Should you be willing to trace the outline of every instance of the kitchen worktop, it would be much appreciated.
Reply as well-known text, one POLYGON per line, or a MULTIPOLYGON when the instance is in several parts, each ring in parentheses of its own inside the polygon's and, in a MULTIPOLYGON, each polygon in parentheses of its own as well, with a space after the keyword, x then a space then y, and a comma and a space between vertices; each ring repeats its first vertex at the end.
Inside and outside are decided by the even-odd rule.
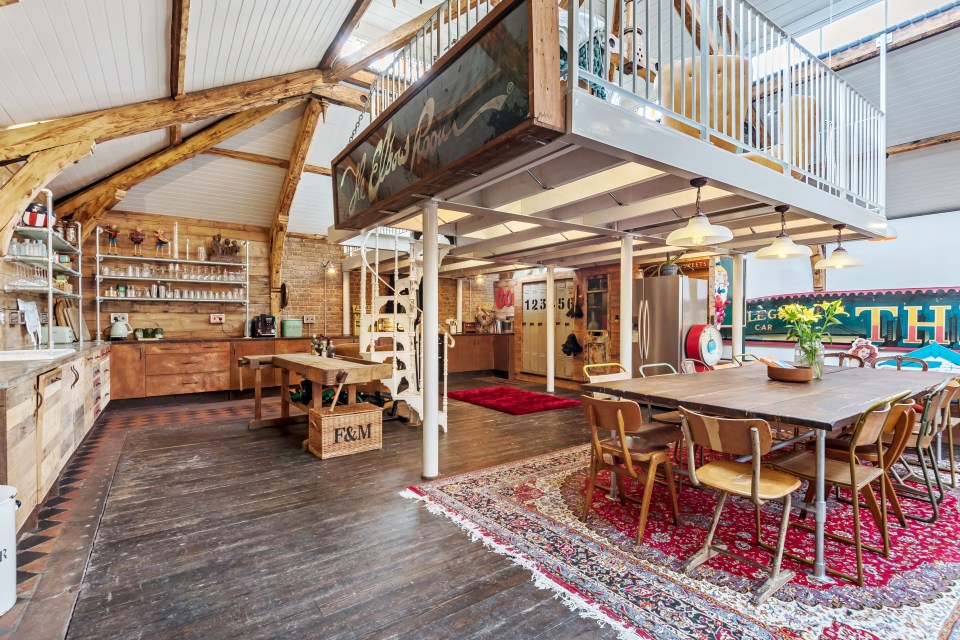
POLYGON ((74 352, 53 359, 45 360, 0 362, 0 389, 10 388, 24 381, 52 370, 65 363, 88 354, 109 345, 107 341, 85 341, 82 345, 75 343, 71 344, 57 345, 57 348, 73 348, 74 352))
MULTIPOLYGON (((112 344, 146 344, 169 343, 202 342, 234 341, 245 342, 251 342, 271 340, 296 340, 311 339, 312 335, 306 335, 298 337, 283 337, 279 336, 275 337, 268 336, 260 337, 240 337, 224 335, 225 336, 211 336, 199 338, 188 338, 166 337, 159 340, 137 340, 131 337, 125 339, 108 341, 112 344)), ((351 336, 341 336, 335 335, 330 337, 336 340, 353 339, 351 336)))

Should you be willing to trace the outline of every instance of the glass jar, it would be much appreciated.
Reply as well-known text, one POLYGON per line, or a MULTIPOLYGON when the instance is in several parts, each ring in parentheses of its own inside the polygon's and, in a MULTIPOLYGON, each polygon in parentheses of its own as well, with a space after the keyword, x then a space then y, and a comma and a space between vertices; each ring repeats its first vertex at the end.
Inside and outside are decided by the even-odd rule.
POLYGON ((812 368, 814 379, 821 379, 823 374, 824 356, 824 349, 820 340, 815 342, 806 344, 797 343, 795 350, 794 360, 798 365, 812 368))

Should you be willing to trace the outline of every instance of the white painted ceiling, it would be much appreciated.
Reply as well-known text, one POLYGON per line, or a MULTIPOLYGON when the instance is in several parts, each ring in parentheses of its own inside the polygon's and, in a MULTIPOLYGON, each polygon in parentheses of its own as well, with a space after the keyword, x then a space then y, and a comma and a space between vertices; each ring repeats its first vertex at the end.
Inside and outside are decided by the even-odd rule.
MULTIPOLYGON (((170 0, 25 0, 0 9, 0 127, 169 96, 170 0)), ((189 27, 185 87, 189 91, 316 67, 352 6, 353 0, 192 0, 189 27)), ((119 209, 203 217, 266 226, 272 218, 283 170, 276 167, 205 154, 131 189, 119 209)), ((960 30, 949 32, 890 54, 888 129, 890 144, 960 129, 960 66, 955 61, 960 42, 960 30)), ((960 160, 960 143, 892 157, 888 176, 891 217, 960 204, 960 182, 947 174, 960 160), (923 185, 922 195, 911 195, 914 185, 923 185)), ((51 184, 58 197, 86 186, 164 147, 168 132, 159 130, 99 144, 93 154, 68 169, 51 184)), ((222 147, 286 159, 290 156, 302 109, 289 110, 223 143, 222 147)), ((290 230, 323 234, 332 222, 332 185, 329 177, 305 173, 292 205, 290 230)), ((872 0, 757 0, 752 4, 784 27, 816 23, 829 15, 869 4, 872 0)), ((432 0, 373 0, 354 35, 370 41, 438 4, 432 0)), ((359 113, 333 104, 317 130, 306 162, 326 167, 348 141, 359 113)), ((875 60, 844 71, 850 81, 874 100, 879 90, 877 64, 875 60)), ((183 126, 183 136, 189 136, 214 121, 206 120, 183 126)))
MULTIPOLYGON (((960 130, 960 64, 956 55, 960 48, 960 30, 952 30, 889 53, 887 63, 887 143, 891 146, 960 130)), ((893 218, 934 212, 960 210, 960 182, 956 178, 956 167, 960 162, 960 142, 889 156, 887 168, 887 216, 893 218)), ((879 105, 880 83, 879 59, 874 59, 841 71, 841 75, 872 101, 879 105)))

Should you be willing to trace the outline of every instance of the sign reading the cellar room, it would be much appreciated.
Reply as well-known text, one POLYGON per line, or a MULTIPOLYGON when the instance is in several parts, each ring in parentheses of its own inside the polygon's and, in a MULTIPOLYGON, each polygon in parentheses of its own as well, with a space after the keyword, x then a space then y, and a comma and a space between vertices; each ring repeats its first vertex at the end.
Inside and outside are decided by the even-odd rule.
POLYGON ((882 347, 903 348, 918 347, 935 341, 940 345, 956 348, 960 345, 960 288, 943 288, 801 293, 747 300, 745 338, 749 340, 783 341, 787 331, 783 321, 776 317, 780 306, 795 303, 810 305, 819 302, 841 299, 849 316, 841 318, 842 324, 831 329, 832 336, 838 342, 848 342, 856 338, 864 338, 882 347))
POLYGON ((366 132, 333 161, 336 227, 356 229, 371 226, 388 215, 422 200, 422 194, 431 195, 505 159, 507 150, 524 152, 526 143, 513 144, 518 133, 536 133, 533 105, 530 32, 530 4, 544 5, 538 0, 528 0, 490 12, 488 28, 478 27, 459 42, 413 88, 386 109, 366 132))

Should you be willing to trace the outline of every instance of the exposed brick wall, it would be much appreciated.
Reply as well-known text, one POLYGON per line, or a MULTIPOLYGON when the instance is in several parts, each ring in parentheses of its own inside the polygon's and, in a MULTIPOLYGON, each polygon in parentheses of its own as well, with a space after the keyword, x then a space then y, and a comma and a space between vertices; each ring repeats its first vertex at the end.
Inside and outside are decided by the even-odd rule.
POLYGON ((324 238, 288 234, 285 240, 282 273, 282 281, 287 284, 288 306, 281 313, 281 318, 301 318, 305 315, 316 315, 318 324, 304 327, 304 334, 323 333, 324 317, 326 317, 327 334, 338 335, 342 332, 342 263, 345 255, 341 247, 328 244, 324 238), (329 261, 335 266, 335 272, 326 276, 326 301, 324 305, 324 263, 329 261))

